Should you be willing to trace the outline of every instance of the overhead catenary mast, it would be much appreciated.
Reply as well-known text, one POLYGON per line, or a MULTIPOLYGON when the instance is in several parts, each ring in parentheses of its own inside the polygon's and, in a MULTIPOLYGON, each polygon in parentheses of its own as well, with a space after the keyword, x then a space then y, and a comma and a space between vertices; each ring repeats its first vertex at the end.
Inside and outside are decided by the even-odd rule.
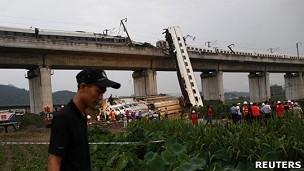
POLYGON ((166 39, 169 45, 169 47, 170 55, 174 57, 176 60, 176 64, 177 74, 181 90, 186 102, 187 107, 188 106, 192 105, 193 106, 203 106, 203 104, 197 84, 194 75, 192 67, 185 42, 185 40, 182 34, 180 27, 176 26, 172 27, 169 27, 166 31, 166 39))
POLYGON ((124 30, 126 33, 130 44, 133 45, 132 41, 126 28, 124 24, 124 22, 127 22, 127 18, 125 18, 121 20, 121 25, 122 25, 124 30))

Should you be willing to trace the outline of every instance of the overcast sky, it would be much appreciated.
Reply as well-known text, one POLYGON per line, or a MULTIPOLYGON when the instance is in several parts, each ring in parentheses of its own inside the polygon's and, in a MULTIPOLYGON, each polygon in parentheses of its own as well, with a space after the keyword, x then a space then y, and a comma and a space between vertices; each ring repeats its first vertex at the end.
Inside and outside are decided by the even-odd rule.
MULTIPOLYGON (((127 28, 132 39, 136 41, 142 41, 154 44, 157 40, 164 39, 163 30, 169 26, 178 25, 182 28, 184 35, 188 34, 196 37, 195 41, 189 40, 188 44, 204 47, 207 41, 213 42, 211 46, 225 49, 228 44, 235 43, 234 49, 255 52, 263 52, 267 53, 267 49, 272 48, 275 53, 281 54, 296 55, 296 42, 303 42, 299 47, 300 55, 304 56, 304 0, 298 0, 185 0, 118 0, 64 0, 28 0, 24 1, 16 0, 0 0, 0 26, 18 27, 22 28, 37 27, 43 29, 51 29, 75 31, 79 30, 93 32, 101 32, 105 29, 111 29, 110 34, 116 35, 121 34, 120 19, 127 18, 127 28)), ((75 76, 78 71, 61 71, 55 70, 52 79, 53 91, 64 90, 76 91, 75 76)), ((248 73, 224 73, 224 90, 248 91, 248 73)), ((109 71, 107 76, 122 83, 122 89, 108 92, 118 95, 129 95, 133 93, 133 82, 131 77, 132 71, 109 71)), ((12 84, 18 87, 28 89, 28 81, 24 78, 25 70, 6 70, 0 69, 0 84, 12 84)), ((175 72, 158 72, 158 93, 175 93, 180 91, 175 72)), ((271 74, 271 84, 284 85, 283 74, 271 74)), ((200 88, 199 73, 195 73, 200 88)))

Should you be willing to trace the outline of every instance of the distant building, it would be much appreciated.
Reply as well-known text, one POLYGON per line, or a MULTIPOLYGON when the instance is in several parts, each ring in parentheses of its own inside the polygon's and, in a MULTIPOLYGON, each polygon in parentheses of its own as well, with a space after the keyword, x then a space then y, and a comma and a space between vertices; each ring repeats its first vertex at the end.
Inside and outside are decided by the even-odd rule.
POLYGON ((285 99, 285 92, 283 88, 283 86, 279 85, 278 85, 274 84, 276 85, 272 85, 270 86, 271 98, 273 100, 281 100, 285 99))
POLYGON ((224 95, 225 96, 225 100, 238 100, 236 99, 241 100, 248 100, 249 98, 249 92, 225 92, 224 95))

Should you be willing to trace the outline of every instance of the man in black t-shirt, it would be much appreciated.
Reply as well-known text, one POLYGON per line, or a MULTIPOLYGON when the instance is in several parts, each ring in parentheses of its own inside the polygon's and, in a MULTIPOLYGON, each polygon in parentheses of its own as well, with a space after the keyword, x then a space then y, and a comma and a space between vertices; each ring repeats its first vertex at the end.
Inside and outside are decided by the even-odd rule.
POLYGON ((102 99, 107 87, 111 87, 116 89, 120 88, 120 84, 108 79, 104 71, 95 69, 85 69, 78 73, 76 77, 78 85, 78 89, 76 94, 73 98, 63 109, 58 112, 54 113, 51 128, 51 132, 48 161, 48 171, 66 170, 70 171, 86 171, 91 170, 87 130, 87 117, 84 110, 91 108, 93 110, 98 101, 102 99))

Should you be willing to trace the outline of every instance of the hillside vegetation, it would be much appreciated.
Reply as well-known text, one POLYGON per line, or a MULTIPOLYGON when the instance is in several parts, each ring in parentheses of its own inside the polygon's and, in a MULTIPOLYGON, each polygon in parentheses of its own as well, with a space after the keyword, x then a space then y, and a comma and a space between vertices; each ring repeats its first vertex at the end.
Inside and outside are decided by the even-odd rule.
MULTIPOLYGON (((19 88, 12 85, 0 85, 0 96, 1 94, 0 101, 0 106, 21 106, 30 105, 29 92, 28 90, 19 88)), ((58 91, 53 93, 53 102, 55 105, 58 104, 66 104, 75 94, 75 92, 67 91, 58 91)))

